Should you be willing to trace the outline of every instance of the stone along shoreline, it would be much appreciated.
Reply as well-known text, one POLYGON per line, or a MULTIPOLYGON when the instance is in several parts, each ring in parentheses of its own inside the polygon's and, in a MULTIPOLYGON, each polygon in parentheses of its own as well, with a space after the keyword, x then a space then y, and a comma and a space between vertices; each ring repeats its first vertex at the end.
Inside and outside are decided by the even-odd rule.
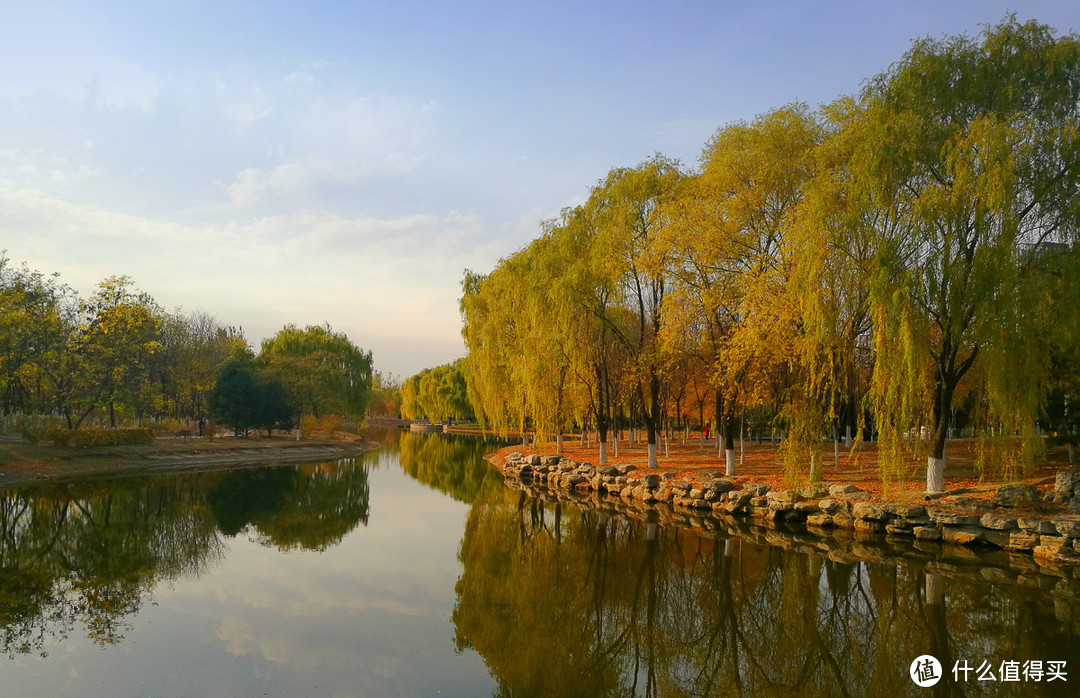
POLYGON ((818 539, 865 540, 882 537, 917 554, 935 552, 971 557, 972 553, 998 551, 1007 554, 1012 568, 1080 580, 1080 475, 1071 470, 1058 471, 1053 490, 1042 501, 1035 486, 1023 484, 1001 485, 991 501, 967 497, 946 497, 917 504, 873 500, 870 494, 851 484, 816 485, 788 490, 773 490, 769 485, 743 482, 714 471, 695 478, 674 473, 642 474, 631 464, 595 467, 588 462, 576 462, 557 455, 528 455, 514 451, 495 463, 511 487, 558 500, 563 499, 661 522, 693 527, 726 526, 737 532, 747 526, 792 531, 818 539))

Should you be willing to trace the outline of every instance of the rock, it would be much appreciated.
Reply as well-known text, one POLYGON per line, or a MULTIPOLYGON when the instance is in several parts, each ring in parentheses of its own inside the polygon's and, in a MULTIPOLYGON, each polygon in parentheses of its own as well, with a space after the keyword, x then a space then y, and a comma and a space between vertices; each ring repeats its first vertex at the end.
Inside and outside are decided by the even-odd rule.
POLYGON ((752 500, 752 497, 750 493, 745 491, 732 491, 727 493, 727 501, 733 503, 737 506, 745 506, 750 504, 752 500))
POLYGON ((730 480, 722 478, 715 478, 706 483, 705 488, 721 493, 725 493, 736 489, 736 485, 730 480))
POLYGON ((926 508, 921 505, 897 504, 889 504, 884 507, 885 511, 890 513, 897 517, 910 519, 914 519, 926 515, 926 508))
POLYGON ((621 474, 616 466, 612 465, 603 465, 598 468, 597 471, 600 474, 606 476, 616 476, 621 474))
POLYGON ((1054 492, 1065 495, 1072 495, 1080 485, 1080 473, 1074 470, 1071 469, 1067 470, 1062 470, 1058 472, 1055 478, 1054 492))
POLYGON ((1056 526, 1049 520, 1030 517, 1022 517, 1017 519, 1017 523, 1019 528, 1024 531, 1033 532, 1040 534, 1053 534, 1057 532, 1056 526))
POLYGON ((689 492, 690 499, 703 499, 705 494, 705 490, 698 488, 692 488, 689 492))
POLYGON ((841 511, 847 511, 848 505, 845 503, 835 499, 828 498, 819 500, 818 506, 823 513, 830 514, 834 514, 841 511))
POLYGON ((988 501, 973 497, 963 496, 959 496, 952 499, 952 503, 957 506, 970 509, 982 511, 989 510, 993 505, 988 501))
POLYGON ((979 524, 979 518, 958 512, 939 509, 932 509, 928 512, 931 520, 935 523, 941 525, 960 525, 973 526, 979 524))
POLYGON ((906 535, 908 536, 913 535, 913 530, 911 526, 900 523, 890 523, 885 525, 885 532, 896 535, 906 535))
POLYGON ((894 517, 886 509, 884 505, 861 501, 854 504, 852 508, 852 514, 857 519, 879 521, 886 521, 894 517))
POLYGON ((984 536, 984 529, 974 526, 946 526, 942 531, 942 537, 945 542, 954 543, 962 545, 969 545, 978 543, 982 541, 984 536))
POLYGON ((507 461, 513 461, 520 460, 525 455, 521 452, 516 451, 507 455, 506 458, 507 461))
POLYGON ((754 507, 761 507, 763 508, 768 506, 768 499, 764 496, 752 496, 750 501, 750 505, 754 507))
POLYGON ((1032 531, 1024 530, 1010 534, 1009 541, 1007 549, 1018 551, 1030 552, 1040 543, 1040 535, 1032 531))
POLYGON ((796 491, 781 490, 783 491, 770 491, 765 495, 767 502, 781 502, 792 505, 801 499, 796 491))
POLYGON ((637 467, 631 464, 623 464, 625 465, 615 466, 618 468, 621 475, 626 475, 633 471, 637 470, 637 467))
POLYGON ((665 472, 661 474, 661 476, 664 480, 669 480, 673 479, 678 476, 673 472, 665 472))
POLYGON ((749 492, 756 497, 764 497, 769 493, 771 489, 770 485, 754 483, 747 483, 743 485, 743 489, 749 492))
POLYGON ((912 529, 912 533, 916 539, 926 541, 937 541, 942 539, 942 533, 939 528, 931 526, 914 526, 912 529))
POLYGON ((567 479, 567 484, 572 487, 581 484, 588 482, 588 477, 581 473, 577 473, 570 475, 567 479))
POLYGON ((807 514, 816 514, 821 512, 816 502, 804 501, 795 503, 794 507, 795 511, 807 514))
POLYGON ((1028 506, 1037 501, 1038 493, 1037 489, 1033 486, 1025 484, 1010 484, 999 487, 995 492, 993 499, 995 505, 1009 507, 1028 506))
POLYGON ((659 487, 661 480, 661 476, 654 474, 644 475, 642 481, 644 486, 651 490, 655 490, 659 487))
POLYGON ((840 512, 832 515, 833 525, 838 527, 847 528, 853 528, 855 520, 850 514, 845 511, 840 512))
POLYGON ((872 532, 876 533, 885 531, 885 524, 881 521, 870 519, 854 518, 854 527, 855 531, 872 532))
POLYGON ((1080 516, 1068 515, 1055 517, 1051 520, 1060 535, 1069 538, 1080 538, 1080 516))
POLYGON ((806 524, 808 526, 825 527, 829 527, 833 526, 833 517, 828 514, 822 513, 807 515, 806 524))
POLYGON ((1016 519, 992 512, 988 512, 980 518, 980 524, 985 528, 1000 531, 1008 531, 1017 529, 1016 519))
POLYGON ((821 483, 813 483, 808 486, 798 489, 798 494, 807 499, 818 499, 830 495, 829 487, 821 483))
POLYGON ((848 494, 859 492, 859 488, 851 484, 844 485, 833 485, 828 488, 829 497, 842 497, 848 494))

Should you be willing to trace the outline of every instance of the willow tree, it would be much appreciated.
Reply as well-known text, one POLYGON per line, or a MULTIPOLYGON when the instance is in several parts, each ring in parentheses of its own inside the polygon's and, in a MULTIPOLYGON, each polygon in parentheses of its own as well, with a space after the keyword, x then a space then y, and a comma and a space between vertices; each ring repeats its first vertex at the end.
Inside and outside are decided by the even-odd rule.
POLYGON ((789 232, 787 246, 794 263, 788 289, 797 307, 800 329, 794 348, 799 365, 799 394, 811 407, 800 412, 818 424, 810 430, 820 432, 821 422, 830 422, 834 447, 834 461, 838 466, 840 426, 861 428, 864 424, 862 406, 867 392, 873 363, 870 305, 870 285, 875 266, 874 230, 883 224, 883 212, 856 197, 848 196, 849 164, 860 133, 843 127, 852 112, 851 99, 842 99, 823 110, 825 139, 814 151, 814 173, 804 189, 789 232))
POLYGON ((466 270, 462 285, 463 293, 460 303, 463 324, 462 332, 468 351, 466 379, 469 399, 478 418, 503 434, 511 425, 517 425, 524 441, 526 437, 526 409, 520 391, 519 356, 524 349, 521 339, 520 317, 523 300, 515 279, 513 265, 503 259, 492 272, 485 276, 466 270))
POLYGON ((1080 197, 1080 41, 1075 35, 1056 38, 1050 28, 1034 23, 1020 24, 1012 17, 974 39, 965 36, 917 42, 894 67, 872 80, 861 95, 861 112, 847 127, 859 130, 860 143, 853 154, 850 187, 852 196, 864 197, 883 212, 874 239, 879 269, 871 287, 876 353, 872 392, 876 420, 882 434, 884 457, 896 461, 900 456, 897 446, 904 430, 920 427, 919 415, 925 415, 931 433, 927 466, 927 492, 943 492, 947 429, 957 387, 979 361, 989 424, 999 432, 1020 434, 1019 462, 1031 463, 1034 456, 1035 417, 1046 374, 1045 350, 1039 342, 1040 267, 1047 245, 1075 241, 1080 197))
POLYGON ((302 330, 290 323, 274 336, 263 341, 258 359, 287 387, 292 401, 301 412, 316 416, 335 413, 362 416, 371 385, 372 367, 372 354, 354 345, 345 334, 333 331, 329 325, 309 326, 302 330))
POLYGON ((633 169, 618 168, 611 171, 605 181, 594 190, 593 197, 597 199, 601 222, 598 242, 606 253, 594 261, 618 280, 623 303, 634 313, 635 325, 631 333, 615 332, 633 358, 637 369, 636 385, 647 433, 648 467, 657 468, 657 430, 662 420, 661 391, 661 370, 664 361, 660 336, 664 298, 670 284, 670 255, 667 247, 661 244, 662 231, 668 222, 665 204, 673 197, 684 174, 676 162, 659 155, 633 169))
POLYGON ((812 153, 821 136, 821 126, 804 105, 795 104, 766 113, 750 123, 737 122, 719 129, 702 152, 702 173, 680 191, 673 208, 672 243, 678 252, 675 268, 679 283, 669 312, 674 324, 687 322, 687 313, 702 327, 704 359, 712 369, 716 419, 723 442, 727 474, 735 473, 734 439, 738 403, 747 400, 783 402, 791 342, 797 323, 785 288, 792 264, 785 242, 804 185, 813 171, 812 153))
POLYGON ((585 205, 563 211, 559 223, 550 230, 563 266, 550 279, 551 299, 561 318, 559 325, 568 355, 568 368, 573 377, 571 388, 578 415, 583 425, 589 422, 595 425, 598 437, 598 460, 601 465, 607 463, 609 437, 617 388, 623 380, 626 364, 626 338, 630 332, 627 311, 619 305, 620 298, 617 269, 611 264, 601 263, 610 253, 601 225, 602 194, 595 189, 585 205))

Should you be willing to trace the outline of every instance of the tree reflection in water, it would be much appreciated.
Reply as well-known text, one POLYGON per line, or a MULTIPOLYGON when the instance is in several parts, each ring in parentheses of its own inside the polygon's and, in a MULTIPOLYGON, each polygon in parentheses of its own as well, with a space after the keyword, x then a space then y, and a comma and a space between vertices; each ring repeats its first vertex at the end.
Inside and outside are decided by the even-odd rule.
POLYGON ((284 549, 325 550, 358 525, 367 523, 370 509, 367 468, 351 459, 337 463, 182 474, 152 477, 63 483, 0 493, 0 648, 5 654, 42 653, 51 640, 63 640, 78 626, 99 646, 123 641, 127 618, 138 611, 160 581, 199 576, 223 557, 226 537, 247 531, 260 543, 284 549))
MULTIPOLYGON (((873 562, 844 562, 815 552, 760 545, 716 531, 682 529, 560 504, 546 504, 517 491, 498 492, 472 506, 459 554, 463 567, 454 616, 457 649, 474 648, 484 657, 503 695, 715 695, 780 696, 788 695, 889 696, 922 692, 906 674, 913 658, 926 653, 937 656, 948 673, 957 658, 977 666, 986 659, 997 668, 1004 660, 1063 660, 1080 667, 1080 610, 1074 582, 1044 579, 1053 592, 942 577, 931 560, 883 558, 873 562)), ((1031 694, 1031 683, 965 684, 943 680, 930 694, 1031 694)), ((1067 693, 1069 684, 1040 684, 1040 694, 1050 689, 1067 693)))

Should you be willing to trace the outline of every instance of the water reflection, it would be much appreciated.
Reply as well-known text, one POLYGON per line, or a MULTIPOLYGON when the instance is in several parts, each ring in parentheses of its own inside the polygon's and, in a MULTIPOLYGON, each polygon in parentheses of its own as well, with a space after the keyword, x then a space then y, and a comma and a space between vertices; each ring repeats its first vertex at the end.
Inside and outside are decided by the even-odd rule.
POLYGON ((353 695, 361 685, 375 695, 483 694, 493 689, 498 695, 764 695, 1067 695, 1079 676, 1065 683, 942 682, 932 689, 918 689, 907 676, 913 658, 932 653, 948 670, 955 662, 1059 661, 1080 673, 1080 589, 1073 580, 1022 574, 995 557, 961 561, 937 552, 897 556, 887 544, 827 545, 788 533, 665 525, 621 512, 552 501, 509 489, 481 456, 495 445, 467 438, 387 432, 377 436, 384 447, 356 461, 53 484, 0 493, 0 651, 20 661, 5 663, 4 685, 28 667, 51 667, 33 679, 41 694, 85 693, 77 678, 63 684, 57 667, 105 676, 96 693, 310 694, 316 684, 330 692, 353 695), (80 653, 71 646, 119 644, 129 634, 125 649, 141 659, 123 665, 125 653, 80 653), (172 685, 157 680, 153 661, 178 667, 177 655, 189 658, 172 685), (144 668, 148 683, 123 683, 124 675, 144 668))
MULTIPOLYGON (((902 695, 923 692, 906 675, 913 658, 933 653, 949 671, 958 658, 976 666, 987 660, 997 673, 1001 661, 1064 660, 1080 671, 1080 604, 1075 583, 1047 577, 1043 590, 944 577, 951 571, 926 560, 894 559, 876 562, 839 561, 813 551, 786 550, 717 531, 695 531, 534 499, 522 492, 502 492, 472 506, 459 555, 465 569, 457 585, 458 601, 454 614, 457 647, 474 648, 486 659, 504 695, 749 695, 902 695)), ((977 683, 973 674, 967 684, 946 680, 930 691, 937 695, 1023 695, 1070 692, 1069 684, 977 683)))
POLYGON ((161 581, 198 576, 222 559, 225 538, 246 532, 262 544, 283 549, 325 550, 358 525, 367 523, 369 514, 368 472, 357 460, 336 463, 169 475, 157 477, 62 483, 2 493, 0 505, 0 650, 8 655, 45 652, 46 645, 65 638, 77 627, 85 628, 86 636, 99 645, 115 644, 124 638, 130 616, 136 613, 161 581))

